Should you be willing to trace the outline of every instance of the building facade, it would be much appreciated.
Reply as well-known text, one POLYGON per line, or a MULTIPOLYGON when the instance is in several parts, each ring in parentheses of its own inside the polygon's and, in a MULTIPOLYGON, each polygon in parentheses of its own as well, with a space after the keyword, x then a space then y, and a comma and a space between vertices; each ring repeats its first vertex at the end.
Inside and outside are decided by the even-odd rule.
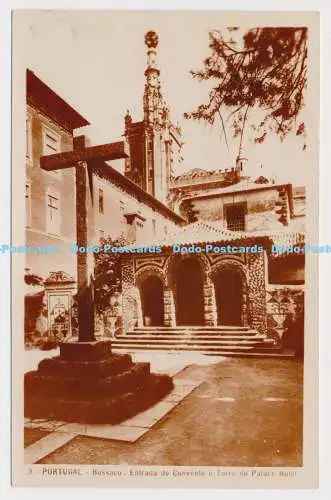
MULTIPOLYGON (((255 180, 244 175, 242 165, 218 171, 196 168, 176 177, 175 172, 181 161, 181 130, 171 122, 169 109, 163 99, 159 69, 156 62, 157 34, 149 31, 145 37, 147 52, 146 82, 143 97, 141 121, 134 122, 128 111, 124 121, 124 134, 129 150, 123 175, 107 163, 99 162, 93 166, 92 184, 93 196, 93 233, 90 244, 96 244, 107 238, 125 240, 133 251, 122 258, 122 295, 117 315, 124 333, 143 326, 194 326, 213 327, 223 325, 254 328, 260 334, 280 339, 288 322, 293 321, 303 312, 304 254, 285 255, 272 251, 273 245, 302 247, 304 240, 304 216, 305 196, 304 189, 293 189, 292 184, 277 184, 261 176, 255 180), (136 252, 138 246, 153 246, 159 249, 154 255, 136 252), (187 247, 185 252, 176 251, 176 245, 187 247), (234 252, 233 247, 244 249, 234 252)), ((69 317, 65 309, 71 309, 77 275, 76 255, 70 250, 77 240, 75 168, 54 172, 42 171, 39 162, 41 156, 72 150, 74 131, 88 124, 87 120, 64 101, 34 74, 28 71, 27 78, 26 232, 28 245, 57 245, 60 251, 55 255, 27 254, 27 272, 42 277, 48 296, 44 308, 50 330, 55 307, 61 317, 69 317), (64 307, 63 294, 69 297, 64 307)))
POLYGON ((305 236, 301 233, 280 233, 268 236, 262 232, 247 233, 225 229, 218 223, 199 221, 177 229, 177 232, 159 242, 160 254, 154 256, 134 254, 123 257, 122 279, 124 330, 130 332, 137 328, 149 326, 176 327, 180 326, 209 327, 226 326, 252 328, 261 334, 280 340, 288 322, 296 319, 303 309, 303 285, 300 281, 282 284, 270 282, 270 261, 276 261, 280 268, 284 268, 284 256, 272 253, 272 246, 302 248, 305 236))
MULTIPOLYGON (((40 157, 73 150, 74 138, 81 128, 90 123, 32 72, 27 70, 26 163, 25 191, 26 203, 26 246, 36 248, 52 247, 56 250, 49 253, 32 251, 26 254, 26 282, 28 286, 26 296, 26 328, 30 331, 36 329, 42 332, 53 329, 53 318, 67 318, 65 330, 67 334, 71 333, 71 310, 74 304, 75 286, 77 279, 77 256, 75 251, 79 229, 76 220, 76 198, 77 194, 76 172, 74 167, 50 172, 40 169, 40 157)), ((93 194, 93 229, 90 235, 89 245, 97 245, 104 239, 119 240, 137 244, 145 238, 163 238, 172 228, 186 222, 183 218, 170 209, 162 200, 169 180, 170 164, 170 139, 175 133, 170 122, 166 121, 167 141, 156 118, 151 121, 148 107, 151 85, 150 68, 147 68, 144 98, 144 143, 146 150, 153 136, 160 147, 158 155, 156 145, 152 156, 144 157, 143 168, 132 137, 128 137, 130 153, 128 161, 136 166, 143 176, 146 171, 151 178, 144 178, 148 184, 134 182, 135 178, 130 170, 124 176, 105 162, 94 163, 91 183, 93 194)), ((127 135, 130 128, 126 116, 125 125, 127 135)), ((165 106, 159 96, 159 105, 165 106)))
POLYGON ((26 206, 26 246, 57 246, 60 251, 44 258, 38 253, 28 253, 26 259, 27 272, 46 278, 50 271, 60 269, 68 273, 74 273, 75 260, 70 258, 69 246, 76 238, 76 218, 67 216, 72 213, 75 203, 75 174, 73 169, 68 169, 61 171, 48 172, 41 169, 39 164, 40 156, 73 150, 73 136, 75 130, 88 124, 87 120, 83 117, 61 98, 32 72, 27 70, 27 81, 26 152, 25 198, 26 206))

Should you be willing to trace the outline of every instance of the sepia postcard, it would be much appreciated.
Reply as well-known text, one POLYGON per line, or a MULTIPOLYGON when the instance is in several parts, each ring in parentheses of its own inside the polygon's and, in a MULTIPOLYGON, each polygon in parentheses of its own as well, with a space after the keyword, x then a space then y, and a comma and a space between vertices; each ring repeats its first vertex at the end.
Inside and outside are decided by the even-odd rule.
POLYGON ((55 10, 14 10, 12 17, 13 38, 12 71, 12 241, 2 245, 1 252, 12 254, 12 481, 15 486, 74 486, 188 488, 318 488, 318 255, 331 250, 318 242, 319 44, 319 15, 315 12, 55 10))

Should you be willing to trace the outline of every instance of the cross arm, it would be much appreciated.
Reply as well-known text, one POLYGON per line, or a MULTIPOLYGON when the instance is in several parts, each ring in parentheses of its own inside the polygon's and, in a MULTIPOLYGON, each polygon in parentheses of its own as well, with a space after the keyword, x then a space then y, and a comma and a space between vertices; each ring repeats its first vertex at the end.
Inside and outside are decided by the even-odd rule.
POLYGON ((73 167, 78 161, 101 160, 105 161, 110 160, 114 160, 128 157, 128 147, 126 141, 121 141, 112 143, 89 147, 79 151, 72 151, 43 156, 40 159, 40 165, 42 169, 50 171, 73 167))

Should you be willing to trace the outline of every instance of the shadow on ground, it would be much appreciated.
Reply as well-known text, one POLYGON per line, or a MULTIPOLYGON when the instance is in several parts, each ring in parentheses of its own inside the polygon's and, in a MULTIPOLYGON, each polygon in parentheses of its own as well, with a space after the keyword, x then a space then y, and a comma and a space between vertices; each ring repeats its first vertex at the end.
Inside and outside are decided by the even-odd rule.
POLYGON ((185 399, 169 414, 138 441, 132 444, 79 436, 39 462, 41 463, 74 464, 97 464, 201 466, 298 467, 302 465, 303 365, 299 360, 258 359, 242 359, 229 358, 212 366, 193 366, 185 369, 179 376, 193 379, 204 376, 205 381, 185 399))

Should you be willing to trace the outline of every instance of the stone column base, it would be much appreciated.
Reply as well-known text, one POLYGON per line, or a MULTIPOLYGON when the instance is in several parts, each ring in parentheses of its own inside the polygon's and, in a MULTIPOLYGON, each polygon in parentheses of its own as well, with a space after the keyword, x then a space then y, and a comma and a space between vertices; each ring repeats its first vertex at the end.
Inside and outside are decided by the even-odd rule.
POLYGON ((24 395, 25 417, 85 423, 105 423, 112 424, 119 423, 131 417, 153 405, 165 396, 173 387, 172 378, 167 375, 150 374, 150 363, 133 363, 130 354, 111 354, 111 340, 102 340, 93 342, 65 342, 60 345, 60 356, 43 360, 39 363, 38 370, 26 373, 24 380, 24 395))

